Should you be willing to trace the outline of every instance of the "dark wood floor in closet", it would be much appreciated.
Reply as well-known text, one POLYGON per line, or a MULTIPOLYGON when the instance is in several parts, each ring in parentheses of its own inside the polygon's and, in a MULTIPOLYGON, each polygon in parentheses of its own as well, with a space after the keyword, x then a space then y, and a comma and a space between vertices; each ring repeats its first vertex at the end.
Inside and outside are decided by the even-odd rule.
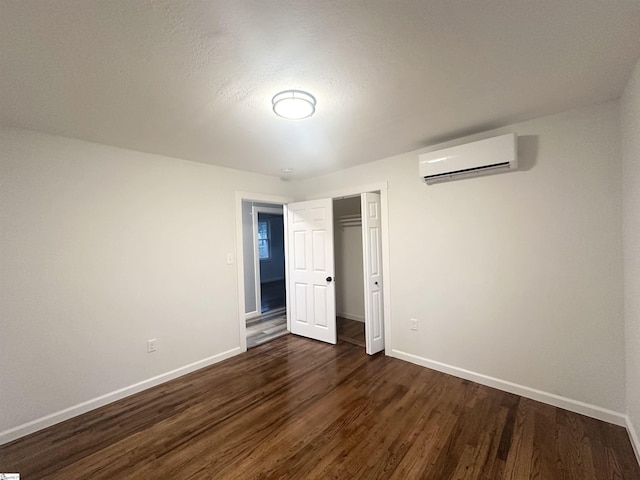
POLYGON ((337 317, 336 320, 338 341, 344 341, 360 347, 365 347, 365 324, 362 322, 352 320, 341 317, 337 317))
POLYGON ((227 360, 32 435, 0 448, 0 472, 21 472, 21 479, 182 479, 412 479, 640 479, 640 473, 625 429, 381 355, 367 356, 361 348, 340 341, 336 347, 288 335, 227 360))

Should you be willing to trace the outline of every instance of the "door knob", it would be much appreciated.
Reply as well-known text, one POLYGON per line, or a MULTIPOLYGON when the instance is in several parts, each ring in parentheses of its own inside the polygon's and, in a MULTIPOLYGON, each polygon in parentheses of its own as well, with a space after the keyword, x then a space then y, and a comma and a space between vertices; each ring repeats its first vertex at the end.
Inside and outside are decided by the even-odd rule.
POLYGON ((331 282, 333 280, 331 276, 328 276, 326 279, 327 282, 331 282))

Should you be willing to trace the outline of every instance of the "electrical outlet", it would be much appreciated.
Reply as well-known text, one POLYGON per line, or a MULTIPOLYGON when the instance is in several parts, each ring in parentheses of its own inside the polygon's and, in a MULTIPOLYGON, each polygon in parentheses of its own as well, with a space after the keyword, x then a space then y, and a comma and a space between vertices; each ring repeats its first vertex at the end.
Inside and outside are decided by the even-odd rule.
POLYGON ((416 331, 418 330, 418 320, 414 318, 411 318, 410 321, 410 326, 411 330, 416 331))
POLYGON ((147 340, 147 353, 151 353, 157 351, 157 339, 153 338, 155 339, 151 339, 147 340))

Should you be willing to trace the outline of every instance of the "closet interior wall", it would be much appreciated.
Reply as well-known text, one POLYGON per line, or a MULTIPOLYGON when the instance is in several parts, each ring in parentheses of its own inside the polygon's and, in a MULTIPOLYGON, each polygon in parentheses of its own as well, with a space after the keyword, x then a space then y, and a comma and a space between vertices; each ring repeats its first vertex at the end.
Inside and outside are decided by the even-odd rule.
POLYGON ((336 312, 337 316, 362 322, 365 320, 364 305, 363 243, 362 238, 361 205, 360 196, 346 198, 335 199, 333 204, 335 225, 334 230, 335 265, 336 279, 336 312))

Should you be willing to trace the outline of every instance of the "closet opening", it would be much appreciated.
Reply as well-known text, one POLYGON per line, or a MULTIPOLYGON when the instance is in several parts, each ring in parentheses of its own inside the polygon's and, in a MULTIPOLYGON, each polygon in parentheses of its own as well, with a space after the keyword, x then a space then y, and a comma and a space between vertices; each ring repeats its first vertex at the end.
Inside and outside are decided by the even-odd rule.
POLYGON ((363 257, 364 259, 361 202, 361 195, 349 197, 333 199, 334 235, 336 314, 337 333, 338 341, 343 341, 365 348, 365 301, 363 257))

